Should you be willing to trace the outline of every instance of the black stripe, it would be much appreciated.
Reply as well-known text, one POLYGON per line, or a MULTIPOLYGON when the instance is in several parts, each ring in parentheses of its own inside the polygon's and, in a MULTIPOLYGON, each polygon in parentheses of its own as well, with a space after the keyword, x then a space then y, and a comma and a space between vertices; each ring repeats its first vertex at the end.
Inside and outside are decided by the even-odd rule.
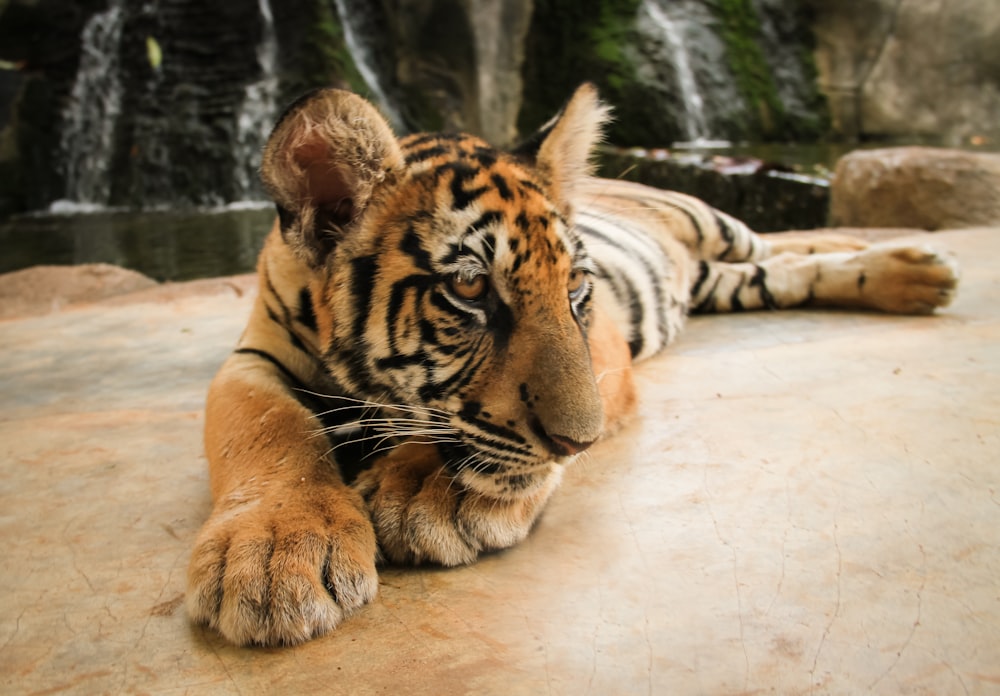
POLYGON ((777 303, 767 287, 766 282, 766 270, 761 266, 757 264, 755 274, 750 283, 750 287, 759 287, 759 291, 762 302, 765 307, 769 309, 778 309, 777 303))
POLYGON ((401 369, 417 365, 426 365, 430 363, 428 353, 422 350, 418 350, 417 352, 409 354, 398 353, 388 357, 380 358, 376 360, 376 367, 381 370, 388 370, 401 369))
POLYGON ((472 152, 470 156, 481 165, 487 168, 493 167, 496 163, 498 156, 497 152, 490 148, 479 146, 472 152))
POLYGON ((345 400, 335 396, 325 397, 317 395, 273 355, 265 351, 253 348, 239 348, 234 353, 254 355, 270 363, 281 373, 292 396, 319 421, 328 440, 336 449, 331 451, 342 478, 349 484, 365 469, 371 466, 370 454, 380 441, 367 439, 369 435, 373 434, 369 428, 363 428, 360 433, 346 433, 338 437, 333 431, 338 427, 357 421, 365 416, 368 406, 353 406, 354 401, 346 401, 350 409, 340 406, 345 400))
POLYGON ((304 287, 300 290, 299 299, 299 306, 298 321, 308 329, 314 332, 318 330, 316 317, 313 305, 311 292, 308 287, 304 287))
POLYGON ((621 285, 621 277, 617 270, 613 271, 609 269, 598 261, 594 260, 595 272, 596 277, 604 280, 610 285, 616 300, 619 304, 625 304, 628 300, 621 285))
POLYGON ((291 313, 288 307, 287 307, 271 281, 269 272, 266 264, 264 264, 263 273, 265 284, 268 291, 274 298, 281 310, 286 327, 291 321, 291 313))
MULTIPOLYGON (((458 369, 453 372, 449 377, 440 382, 434 382, 428 373, 428 381, 418 391, 420 398, 426 402, 441 398, 444 394, 456 392, 467 386, 478 374, 487 357, 484 353, 478 360, 469 359, 458 369)), ((481 339, 475 345, 470 347, 469 351, 473 352, 479 347, 481 339)))
POLYGON ((745 277, 741 277, 741 279, 732 293, 730 299, 730 309, 734 312, 739 312, 744 310, 744 307, 739 297, 740 292, 744 289, 746 280, 745 277))
POLYGON ((427 290, 433 285, 434 281, 431 276, 419 275, 413 275, 405 278, 393 284, 385 317, 387 337, 389 337, 390 347, 393 351, 397 350, 397 323, 403 314, 402 309, 408 294, 413 291, 416 295, 412 303, 417 305, 421 303, 427 290))
POLYGON ((239 348, 234 351, 235 354, 241 354, 254 355, 263 359, 275 366, 282 374, 291 387, 302 389, 306 389, 305 385, 292 371, 273 355, 260 349, 244 347, 245 348, 239 348))
POLYGON ((431 257, 428 251, 423 248, 420 237, 414 226, 411 224, 401 240, 399 246, 400 250, 406 253, 413 258, 415 265, 422 270, 431 272, 431 257))
POLYGON ((514 195, 503 176, 498 173, 494 173, 491 178, 499 193, 502 199, 506 201, 509 201, 513 199, 514 195))
POLYGON ((293 315, 290 309, 284 302, 271 281, 266 263, 264 264, 263 277, 267 291, 278 305, 281 311, 281 318, 276 314, 264 298, 269 318, 283 328, 288 335, 291 343, 300 351, 307 354, 311 354, 304 341, 294 330, 293 321, 293 315))
POLYGON ((695 230, 697 241, 699 248, 704 243, 705 237, 704 232, 695 215, 680 204, 670 201, 645 199, 651 206, 656 205, 663 207, 670 207, 686 216, 695 230))
POLYGON ((713 208, 712 214, 716 224, 719 229, 721 237, 726 243, 724 250, 717 256, 721 260, 726 260, 733 248, 735 239, 732 231, 713 208))
POLYGON ((710 291, 706 294, 704 299, 694 308, 694 312, 698 313, 710 311, 714 311, 716 307, 716 299, 715 295, 722 277, 721 273, 716 273, 715 281, 710 291))
POLYGON ((544 196, 546 195, 544 191, 541 186, 530 180, 524 179, 520 179, 519 183, 523 189, 529 190, 544 196))
POLYGON ((464 188, 465 183, 475 178, 482 170, 469 164, 465 161, 453 161, 441 165, 435 171, 435 177, 440 177, 449 172, 453 175, 449 186, 453 197, 453 208, 457 210, 464 210, 478 199, 489 189, 485 186, 481 186, 468 190, 464 188))
POLYGON ((359 337, 365 333, 365 321, 368 315, 372 295, 374 291, 375 279, 378 269, 378 265, 374 256, 363 256, 352 259, 351 289, 353 300, 353 310, 352 335, 359 337))
POLYGON ((245 347, 236 349, 233 353, 240 354, 253 355, 267 361, 279 370, 288 388, 296 400, 304 407, 309 410, 325 424, 327 419, 321 414, 330 409, 326 398, 314 394, 312 389, 279 360, 274 356, 266 351, 254 348, 245 347))
POLYGON ((512 447, 511 442, 517 445, 525 445, 527 441, 520 435, 516 432, 502 426, 496 425, 490 422, 477 417, 473 414, 467 413, 464 410, 458 414, 462 421, 483 431, 487 434, 500 438, 504 449, 512 447))
POLYGON ((699 263, 699 275, 691 289, 690 294, 692 299, 696 298, 700 292, 704 282, 708 279, 710 272, 710 267, 708 261, 701 260, 699 263))
POLYGON ((446 154, 450 148, 442 145, 435 145, 423 149, 411 152, 406 155, 405 160, 408 165, 414 164, 446 154))
MULTIPOLYGON (((661 273, 657 272, 653 261, 645 254, 643 249, 622 244, 618 239, 613 239, 600 230, 578 223, 576 227, 583 237, 590 236, 618 249, 630 256, 641 265, 654 297, 655 307, 649 308, 659 319, 661 340, 667 340, 669 332, 663 321, 668 309, 664 303, 664 292, 661 273)), ((645 347, 641 329, 645 310, 640 296, 631 280, 624 274, 611 275, 606 268, 600 271, 611 285, 620 304, 626 304, 630 311, 630 320, 633 325, 633 334, 629 343, 633 358, 645 347)), ((643 238, 623 226, 621 229, 629 235, 625 239, 643 238)))
POLYGON ((466 234, 471 234, 484 231, 488 227, 498 222, 502 222, 503 216, 501 212, 497 211, 486 211, 474 222, 468 227, 466 234))
POLYGON ((451 143, 459 142, 468 136, 457 133, 449 133, 431 132, 433 133, 416 134, 403 139, 401 145, 405 151, 411 151, 423 145, 434 142, 451 143))

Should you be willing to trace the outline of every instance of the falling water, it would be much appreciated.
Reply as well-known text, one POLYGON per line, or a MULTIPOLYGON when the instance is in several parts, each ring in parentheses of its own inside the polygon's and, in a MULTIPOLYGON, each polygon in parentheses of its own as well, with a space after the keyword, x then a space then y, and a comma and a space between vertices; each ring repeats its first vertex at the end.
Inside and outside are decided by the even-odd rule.
POLYGON ((356 5, 349 7, 347 0, 333 0, 348 49, 357 69, 371 93, 374 100, 394 128, 398 130, 402 127, 403 123, 401 116, 389 100, 383 88, 374 64, 374 60, 370 48, 361 38, 362 31, 358 21, 359 9, 356 5))
POLYGON ((94 15, 86 22, 81 37, 81 55, 77 73, 68 102, 62 116, 63 122, 60 146, 65 169, 65 198, 52 204, 52 209, 61 211, 100 208, 106 206, 110 198, 110 171, 114 148, 115 127, 120 113, 123 90, 119 68, 119 54, 124 16, 124 0, 113 0, 107 9, 94 15))
POLYGON ((660 30, 665 41, 672 53, 674 67, 677 73, 678 83, 685 110, 685 129, 688 140, 694 142, 705 141, 709 134, 705 116, 703 99, 690 64, 689 55, 681 29, 657 0, 644 0, 643 5, 652 20, 660 30))
POLYGON ((263 24, 262 37, 257 49, 257 57, 260 73, 258 80, 246 86, 244 98, 237 112, 236 141, 234 145, 234 157, 235 161, 234 182, 236 189, 235 200, 248 201, 259 199, 263 196, 257 181, 256 173, 260 166, 262 150, 276 114, 279 83, 277 73, 278 46, 270 0, 258 0, 259 9, 263 24))

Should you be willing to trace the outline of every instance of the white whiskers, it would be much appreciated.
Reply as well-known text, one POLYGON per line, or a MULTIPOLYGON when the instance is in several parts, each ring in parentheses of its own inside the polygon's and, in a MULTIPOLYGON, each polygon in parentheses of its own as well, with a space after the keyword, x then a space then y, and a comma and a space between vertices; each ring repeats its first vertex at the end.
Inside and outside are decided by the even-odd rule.
POLYGON ((452 444, 461 442, 459 430, 450 425, 451 413, 441 409, 367 400, 338 395, 328 395, 301 389, 300 391, 328 402, 346 402, 341 406, 335 406, 314 414, 321 419, 344 414, 344 421, 333 425, 325 425, 306 434, 311 438, 329 436, 343 440, 332 445, 327 454, 333 453, 344 446, 375 442, 364 458, 392 450, 398 444, 398 440, 410 439, 429 444, 452 444), (358 412, 356 416, 351 412, 358 412))

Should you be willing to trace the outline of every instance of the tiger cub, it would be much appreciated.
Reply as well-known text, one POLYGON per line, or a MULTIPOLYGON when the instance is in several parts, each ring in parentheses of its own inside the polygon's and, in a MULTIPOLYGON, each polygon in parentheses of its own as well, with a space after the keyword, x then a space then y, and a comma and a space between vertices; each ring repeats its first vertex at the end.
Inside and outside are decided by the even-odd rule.
POLYGON ((631 183, 591 178, 590 154, 610 111, 585 83, 560 113, 521 147, 505 153, 470 135, 418 135, 397 139, 375 108, 358 96, 338 90, 315 91, 293 104, 276 125, 264 152, 262 174, 279 214, 258 261, 259 291, 246 330, 209 388, 204 431, 214 509, 197 538, 189 569, 188 613, 238 644, 295 644, 326 632, 377 594, 376 562, 465 564, 485 550, 507 548, 525 537, 572 459, 626 418, 635 405, 631 362, 658 353, 676 337, 690 312, 829 305, 925 314, 950 302, 958 273, 950 262, 922 247, 871 246, 852 238, 826 235, 763 240, 740 222, 692 198, 631 183))

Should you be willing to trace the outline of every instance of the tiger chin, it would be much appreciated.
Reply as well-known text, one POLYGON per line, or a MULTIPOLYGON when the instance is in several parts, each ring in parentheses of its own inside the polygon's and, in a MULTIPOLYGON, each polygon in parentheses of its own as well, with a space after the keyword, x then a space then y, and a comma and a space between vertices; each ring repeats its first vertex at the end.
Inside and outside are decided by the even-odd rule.
POLYGON ((208 390, 205 432, 213 510, 197 538, 189 567, 187 604, 190 615, 239 645, 296 644, 329 631, 377 594, 377 562, 466 564, 485 551, 511 547, 526 536, 558 486, 564 467, 626 420, 637 405, 631 363, 659 352, 678 334, 688 313, 822 304, 926 314, 951 301, 958 273, 952 260, 926 248, 870 247, 853 238, 828 235, 770 243, 738 221, 690 197, 629 183, 592 178, 590 155, 611 112, 585 83, 558 114, 520 147, 505 153, 470 135, 420 134, 398 139, 375 108, 355 94, 332 89, 313 92, 291 105, 276 125, 264 150, 261 173, 279 214, 258 261, 259 290, 247 327, 208 390))

